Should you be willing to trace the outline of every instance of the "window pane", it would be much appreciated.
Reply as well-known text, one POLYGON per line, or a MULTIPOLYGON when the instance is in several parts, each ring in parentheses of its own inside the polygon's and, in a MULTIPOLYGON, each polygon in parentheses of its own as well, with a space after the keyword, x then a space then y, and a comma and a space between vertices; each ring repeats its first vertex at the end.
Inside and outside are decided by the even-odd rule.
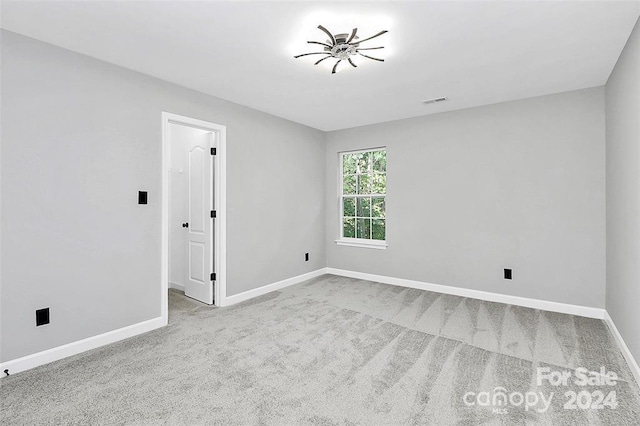
POLYGON ((356 176, 354 175, 345 175, 343 179, 343 194, 347 195, 348 194, 356 194, 356 176))
POLYGON ((344 218, 343 221, 343 237, 350 238, 355 238, 355 218, 351 217, 352 218, 344 218))
POLYGON ((356 221, 356 234, 357 238, 359 238, 370 239, 371 225, 371 219, 358 218, 356 221))
POLYGON ((344 154, 343 157, 343 174, 356 174, 357 172, 357 161, 356 154, 344 154))
POLYGON ((370 194, 371 192, 371 177, 372 176, 364 174, 366 175, 358 175, 358 194, 370 194))
POLYGON ((385 216, 385 199, 382 197, 376 197, 372 198, 372 217, 377 217, 384 218, 385 216))
POLYGON ((374 173, 372 177, 372 193, 377 194, 386 194, 386 174, 374 173))
POLYGON ((358 173, 368 173, 371 169, 370 170, 371 160, 371 152, 366 152, 362 153, 356 154, 358 157, 357 168, 358 166, 358 173))
POLYGON ((342 173, 341 216, 342 238, 386 240, 386 149, 379 149, 362 152, 341 153, 342 173))
POLYGON ((386 172, 386 151, 376 151, 372 153, 373 155, 373 170, 379 172, 386 172))
POLYGON ((372 238, 375 240, 385 240, 386 235, 385 228, 385 220, 381 219, 374 219, 372 222, 372 238))
POLYGON ((371 215, 371 201, 369 197, 361 198, 359 197, 357 200, 357 212, 356 216, 361 217, 370 217, 371 215))
POLYGON ((355 211, 355 198, 344 198, 343 201, 343 215, 344 217, 351 216, 356 216, 355 211))

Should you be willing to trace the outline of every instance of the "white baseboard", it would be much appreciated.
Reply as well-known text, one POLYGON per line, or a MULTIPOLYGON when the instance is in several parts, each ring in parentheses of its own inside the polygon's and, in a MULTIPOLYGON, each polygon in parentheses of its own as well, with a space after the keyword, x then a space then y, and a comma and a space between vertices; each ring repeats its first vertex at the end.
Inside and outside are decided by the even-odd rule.
MULTIPOLYGON (((404 279, 333 268, 322 268, 320 269, 227 297, 223 306, 233 305, 325 274, 330 274, 360 279, 393 285, 447 294, 556 312, 576 315, 606 320, 611 329, 639 384, 640 382, 640 369, 628 349, 611 318, 604 309, 513 296, 404 279)), ((0 371, 7 369, 13 374, 108 344, 112 343, 159 328, 167 324, 166 319, 160 317, 95 336, 20 358, 0 363, 0 371)))
POLYGON ((184 285, 181 285, 173 282, 169 282, 169 288, 171 288, 179 290, 184 292, 185 288, 184 285))
POLYGON ((0 363, 0 371, 3 372, 7 368, 10 375, 23 371, 93 349, 131 337, 165 326, 167 323, 160 317, 145 321, 81 340, 36 353, 12 360, 0 363))
POLYGON ((226 297, 224 306, 227 306, 239 303, 255 297, 293 285, 297 284, 310 279, 323 275, 327 273, 326 268, 322 268, 317 270, 280 281, 234 295, 226 297))
POLYGON ((336 275, 378 282, 393 285, 412 288, 465 297, 488 301, 508 304, 555 312, 563 313, 599 319, 604 319, 606 311, 600 308, 588 307, 514 296, 469 289, 410 280, 333 268, 326 268, 326 273, 336 275))
POLYGON ((605 312, 605 316, 604 320, 607 324, 612 332, 624 357, 626 360, 629 367, 633 374, 638 385, 640 385, 640 368, 638 364, 631 353, 615 324, 608 312, 605 312))

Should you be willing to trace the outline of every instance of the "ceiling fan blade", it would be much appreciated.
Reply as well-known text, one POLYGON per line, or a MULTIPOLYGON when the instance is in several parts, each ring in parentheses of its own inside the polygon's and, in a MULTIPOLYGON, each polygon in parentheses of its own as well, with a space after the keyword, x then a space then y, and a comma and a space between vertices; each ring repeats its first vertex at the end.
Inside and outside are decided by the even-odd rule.
POLYGON ((360 55, 367 58, 378 61, 383 62, 384 62, 384 59, 375 58, 359 52, 356 52, 360 55))
POLYGON ((382 49, 385 47, 381 46, 379 47, 362 48, 359 48, 357 49, 358 51, 363 50, 371 50, 382 49))
POLYGON ((332 70, 332 74, 335 74, 336 72, 336 71, 338 64, 342 61, 341 59, 337 61, 332 70))
POLYGON ((312 44, 316 44, 324 46, 330 48, 332 48, 332 46, 326 43, 314 41, 307 41, 307 43, 312 44))
POLYGON ((354 67, 357 67, 357 65, 353 62, 351 58, 348 58, 348 62, 354 67))
POLYGON ((388 30, 384 30, 372 36, 362 40, 358 40, 357 43, 359 44, 372 39, 379 36, 384 34, 388 32, 388 30))
POLYGON ((350 43, 354 38, 355 37, 357 32, 357 28, 354 28, 352 31, 352 32, 349 38, 346 42, 346 43, 350 43))
POLYGON ((314 52, 312 53, 306 53, 294 56, 294 58, 298 58, 304 56, 312 55, 323 54, 328 55, 332 54, 329 52, 314 52))
POLYGON ((318 65, 321 62, 327 59, 331 58, 331 56, 327 56, 323 58, 322 58, 316 62, 315 61, 314 65, 318 65))
POLYGON ((318 27, 317 28, 326 33, 329 37, 332 43, 332 45, 333 47, 336 43, 335 37, 324 27, 322 25, 318 25, 318 27))

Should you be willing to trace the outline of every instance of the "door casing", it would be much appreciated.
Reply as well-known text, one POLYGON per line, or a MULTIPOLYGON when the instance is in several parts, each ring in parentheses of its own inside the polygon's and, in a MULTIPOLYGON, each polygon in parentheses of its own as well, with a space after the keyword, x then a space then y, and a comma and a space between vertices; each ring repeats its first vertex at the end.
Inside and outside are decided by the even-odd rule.
POLYGON ((169 158, 170 153, 169 124, 178 124, 213 132, 217 141, 216 154, 214 158, 214 207, 217 216, 213 220, 214 238, 213 246, 215 271, 216 277, 214 295, 214 306, 225 306, 226 296, 226 126, 162 111, 162 150, 161 241, 161 317, 166 325, 168 321, 169 258, 169 158))

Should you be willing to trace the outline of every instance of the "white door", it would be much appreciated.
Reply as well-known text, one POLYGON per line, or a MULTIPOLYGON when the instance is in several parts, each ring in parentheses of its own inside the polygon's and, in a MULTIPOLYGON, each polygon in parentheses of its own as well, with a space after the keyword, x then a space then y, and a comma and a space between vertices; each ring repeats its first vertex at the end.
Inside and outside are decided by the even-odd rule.
POLYGON ((188 218, 185 229, 187 233, 187 246, 188 272, 185 287, 185 295, 208 304, 213 304, 213 280, 212 221, 211 214, 212 208, 213 168, 211 151, 212 145, 212 133, 208 132, 197 137, 190 138, 188 143, 187 168, 188 188, 187 192, 188 218))
POLYGON ((172 205, 184 203, 182 209, 178 206, 172 210, 179 214, 171 215, 173 233, 182 231, 184 238, 173 238, 171 251, 177 254, 170 260, 178 263, 184 258, 183 268, 172 264, 169 268, 179 274, 183 274, 185 295, 208 304, 213 304, 214 287, 213 274, 214 270, 213 253, 213 227, 211 213, 213 209, 213 172, 214 162, 211 150, 214 146, 214 133, 177 124, 171 124, 171 137, 172 153, 176 153, 171 163, 175 165, 180 163, 184 164, 183 184, 172 189, 172 205))

